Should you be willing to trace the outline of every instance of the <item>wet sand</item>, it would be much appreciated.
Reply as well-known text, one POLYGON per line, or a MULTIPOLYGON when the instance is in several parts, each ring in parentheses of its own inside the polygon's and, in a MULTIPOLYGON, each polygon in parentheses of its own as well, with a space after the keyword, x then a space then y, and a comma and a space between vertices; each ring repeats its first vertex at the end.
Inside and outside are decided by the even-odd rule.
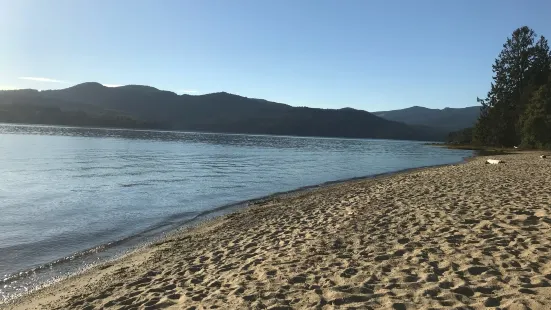
POLYGON ((16 300, 8 309, 97 309, 111 307, 118 309, 264 309, 451 309, 485 309, 490 306, 505 309, 551 309, 551 159, 539 159, 540 153, 524 153, 490 157, 504 160, 505 164, 493 165, 483 164, 488 157, 478 157, 464 164, 417 170, 379 178, 345 182, 317 189, 270 198, 236 213, 207 222, 195 228, 182 231, 114 262, 107 263, 16 300))

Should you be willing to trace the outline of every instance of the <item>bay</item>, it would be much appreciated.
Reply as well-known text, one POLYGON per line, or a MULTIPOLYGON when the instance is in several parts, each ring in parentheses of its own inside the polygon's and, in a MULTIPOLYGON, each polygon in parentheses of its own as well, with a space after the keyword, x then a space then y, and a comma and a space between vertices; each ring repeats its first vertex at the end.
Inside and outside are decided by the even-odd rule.
POLYGON ((333 181, 393 172, 411 168, 456 163, 471 155, 470 151, 432 147, 417 141, 409 141, 297 137, 105 129, 0 124, 0 298, 6 299, 29 289, 52 278, 77 269, 94 261, 109 258, 122 251, 207 214, 217 215, 224 212, 210 213, 223 206, 276 193, 333 181))

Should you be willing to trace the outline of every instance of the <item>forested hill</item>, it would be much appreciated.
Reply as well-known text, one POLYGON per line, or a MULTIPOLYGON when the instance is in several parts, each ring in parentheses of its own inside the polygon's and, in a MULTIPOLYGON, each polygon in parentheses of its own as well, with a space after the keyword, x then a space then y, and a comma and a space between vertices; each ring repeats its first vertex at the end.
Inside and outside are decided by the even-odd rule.
POLYGON ((389 111, 373 112, 374 115, 390 120, 401 122, 412 125, 421 125, 443 129, 443 130, 454 131, 466 128, 471 127, 476 123, 480 112, 480 106, 474 106, 462 108, 455 108, 433 109, 418 106, 414 106, 409 108, 389 111))
MULTIPOLYGON (((423 140, 443 140, 447 132, 423 126, 414 126, 383 119, 365 111, 347 108, 343 109, 319 109, 303 107, 293 107, 289 105, 244 97, 222 92, 196 96, 188 95, 181 95, 147 86, 131 85, 113 88, 92 82, 80 84, 66 89, 45 91, 25 90, 0 92, 0 115, 7 107, 26 106, 29 111, 33 109, 55 108, 64 113, 85 113, 91 120, 112 119, 115 114, 126 121, 124 128, 134 121, 141 126, 177 130, 238 133, 336 137, 423 140)), ((17 122, 40 123, 49 123, 41 120, 37 113, 29 112, 28 122, 20 112, 17 122)), ((10 120, 0 116, 0 120, 5 122, 10 120)), ((58 124, 50 118, 50 123, 58 124)))

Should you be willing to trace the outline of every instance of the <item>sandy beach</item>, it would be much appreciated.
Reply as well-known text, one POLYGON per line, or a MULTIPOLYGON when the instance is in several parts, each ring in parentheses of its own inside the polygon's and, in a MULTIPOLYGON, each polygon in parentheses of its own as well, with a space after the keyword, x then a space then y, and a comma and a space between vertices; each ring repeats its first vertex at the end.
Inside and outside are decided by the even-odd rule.
POLYGON ((164 240, 111 263, 107 263, 16 300, 13 304, 3 305, 8 309, 165 309, 399 309, 484 309, 494 307, 502 309, 551 309, 551 159, 539 159, 539 152, 491 157, 504 160, 505 164, 485 165, 486 157, 478 157, 464 164, 417 170, 378 178, 347 182, 261 201, 241 211, 174 234, 164 240))

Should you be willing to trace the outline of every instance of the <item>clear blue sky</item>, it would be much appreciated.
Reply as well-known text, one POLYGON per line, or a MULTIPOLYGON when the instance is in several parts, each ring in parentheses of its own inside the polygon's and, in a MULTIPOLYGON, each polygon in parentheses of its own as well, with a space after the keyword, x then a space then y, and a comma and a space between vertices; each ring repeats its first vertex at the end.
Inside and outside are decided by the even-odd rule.
POLYGON ((143 84, 180 93, 198 94, 223 91, 295 105, 328 108, 352 107, 372 111, 402 108, 415 105, 437 108, 476 105, 476 96, 485 96, 491 81, 491 66, 507 37, 519 26, 526 25, 551 39, 551 0, 468 0, 456 1, 434 0, 361 0, 357 1, 287 0, 270 1, 248 0, 165 0, 131 1, 119 0, 0 0, 0 88, 25 88, 48 89, 64 88, 84 81, 96 81, 108 85, 143 84))

